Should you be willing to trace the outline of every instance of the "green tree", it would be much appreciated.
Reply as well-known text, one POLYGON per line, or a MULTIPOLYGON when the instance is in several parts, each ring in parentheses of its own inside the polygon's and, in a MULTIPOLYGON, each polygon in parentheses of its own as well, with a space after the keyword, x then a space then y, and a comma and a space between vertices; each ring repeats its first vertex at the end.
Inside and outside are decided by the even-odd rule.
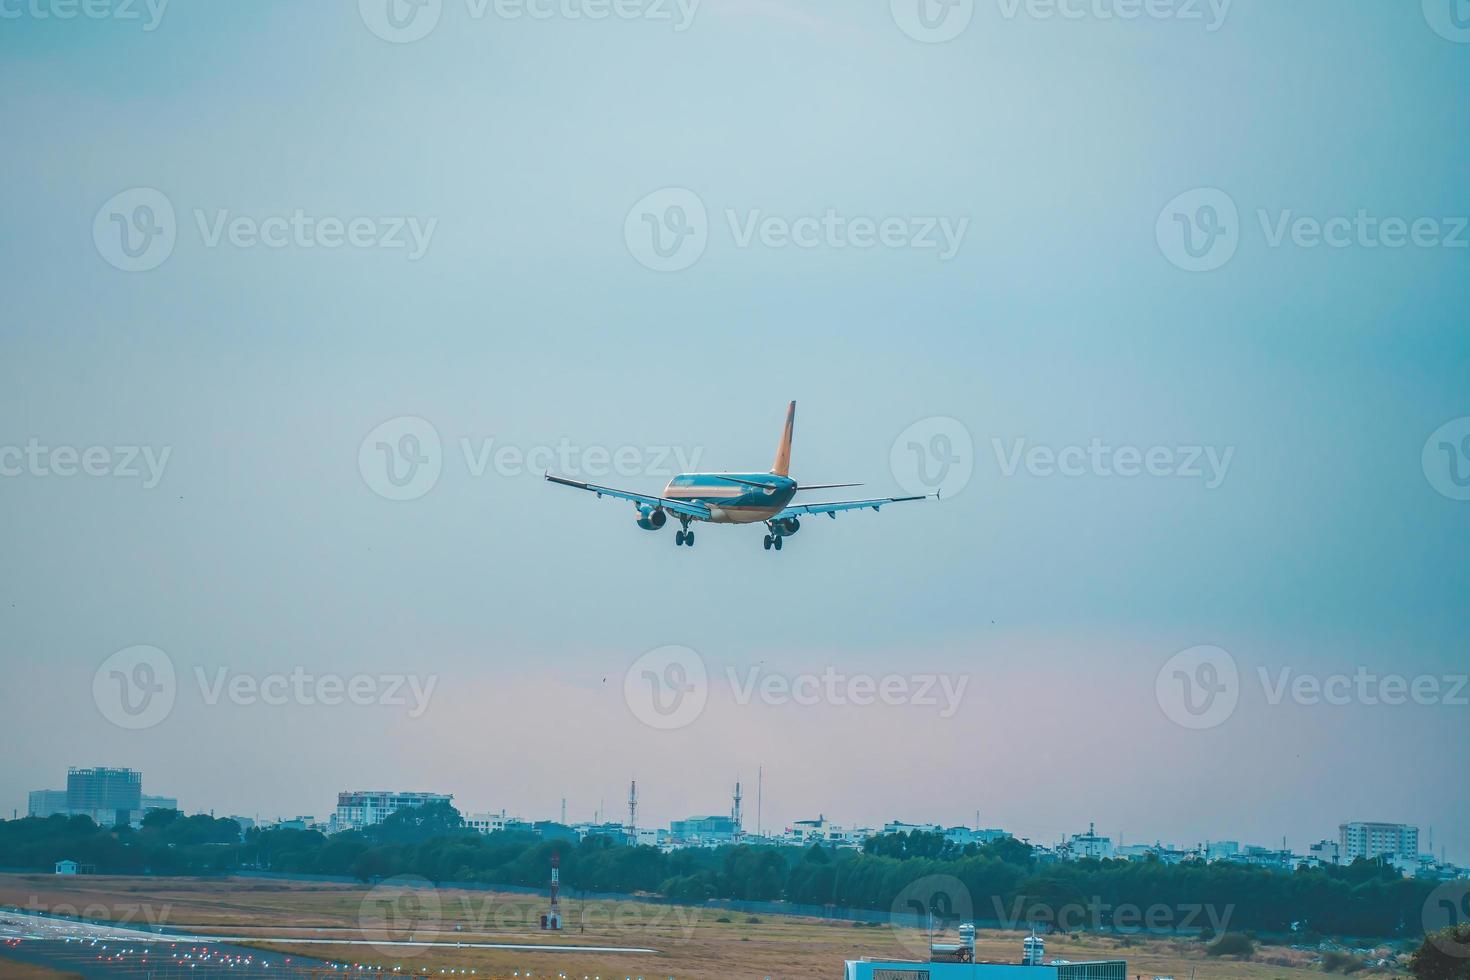
POLYGON ((1411 957, 1408 964, 1409 970, 1417 980, 1470 980, 1470 921, 1439 930, 1427 936, 1411 957))

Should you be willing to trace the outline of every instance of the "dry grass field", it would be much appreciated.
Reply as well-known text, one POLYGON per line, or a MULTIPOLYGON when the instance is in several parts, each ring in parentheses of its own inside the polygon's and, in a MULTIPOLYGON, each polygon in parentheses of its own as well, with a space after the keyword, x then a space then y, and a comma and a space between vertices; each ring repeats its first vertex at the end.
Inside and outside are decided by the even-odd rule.
MULTIPOLYGON (((743 915, 707 909, 626 903, 564 901, 565 932, 547 935, 536 927, 545 899, 478 891, 369 889, 361 886, 231 879, 0 876, 0 904, 217 935, 255 939, 254 945, 306 956, 409 970, 474 969, 478 977, 544 976, 674 978, 678 980, 725 980, 749 977, 779 980, 833 980, 842 976, 842 961, 863 956, 917 959, 926 939, 919 931, 863 927, 804 918, 743 915), (567 953, 300 943, 341 938, 345 940, 403 940, 647 947, 655 954, 567 953)), ((1206 957, 1199 942, 1160 937, 1050 936, 1047 957, 1073 959, 1123 958, 1132 977, 1214 980, 1321 980, 1323 973, 1311 965, 1312 953, 1263 945, 1249 961, 1206 957)), ((1014 963, 1019 958, 1021 934, 982 931, 978 942, 980 959, 1014 963)))
POLYGON ((77 980, 78 974, 53 970, 48 968, 35 966, 17 961, 0 954, 0 976, 8 980, 77 980))

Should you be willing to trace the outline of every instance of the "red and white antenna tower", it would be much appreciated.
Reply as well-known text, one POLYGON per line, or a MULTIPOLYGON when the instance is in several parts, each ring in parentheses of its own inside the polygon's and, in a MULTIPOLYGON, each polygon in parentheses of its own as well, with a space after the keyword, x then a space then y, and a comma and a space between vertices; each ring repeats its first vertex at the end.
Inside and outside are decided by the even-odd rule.
POLYGON ((559 853, 554 851, 552 855, 551 866, 550 895, 550 905, 548 913, 542 916, 541 924, 543 930, 558 931, 562 929, 559 900, 559 883, 560 879, 559 864, 559 853))

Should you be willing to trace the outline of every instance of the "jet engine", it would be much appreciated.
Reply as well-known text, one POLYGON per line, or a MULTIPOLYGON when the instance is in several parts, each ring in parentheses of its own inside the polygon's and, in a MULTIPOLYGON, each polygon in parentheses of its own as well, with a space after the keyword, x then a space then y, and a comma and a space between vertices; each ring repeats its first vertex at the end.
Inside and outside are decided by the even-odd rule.
POLYGON ((797 518, 792 517, 779 521, 773 522, 771 526, 774 532, 784 537, 796 534, 800 528, 800 523, 797 518))
POLYGON ((640 516, 637 521, 638 527, 651 531, 659 530, 667 524, 668 514, 662 508, 656 508, 646 505, 639 505, 638 509, 640 516))

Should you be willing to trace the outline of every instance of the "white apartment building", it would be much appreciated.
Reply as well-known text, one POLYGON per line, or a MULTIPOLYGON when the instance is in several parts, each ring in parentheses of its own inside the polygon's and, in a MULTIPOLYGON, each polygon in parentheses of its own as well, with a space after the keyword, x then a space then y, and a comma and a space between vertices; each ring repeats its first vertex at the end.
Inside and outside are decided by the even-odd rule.
POLYGON ((1339 845, 1341 862, 1349 865, 1360 857, 1370 859, 1395 856, 1412 857, 1419 853, 1419 828, 1403 824, 1372 822, 1352 822, 1339 825, 1339 845))
POLYGON ((334 830, 360 830, 380 823, 389 816, 401 809, 436 803, 451 803, 453 794, 444 794, 416 792, 370 791, 348 791, 339 793, 337 809, 333 819, 334 830))
POLYGON ((481 813, 471 813, 464 816, 465 825, 483 835, 487 835, 503 831, 512 818, 508 818, 507 811, 503 810, 498 813, 489 812, 481 813))

